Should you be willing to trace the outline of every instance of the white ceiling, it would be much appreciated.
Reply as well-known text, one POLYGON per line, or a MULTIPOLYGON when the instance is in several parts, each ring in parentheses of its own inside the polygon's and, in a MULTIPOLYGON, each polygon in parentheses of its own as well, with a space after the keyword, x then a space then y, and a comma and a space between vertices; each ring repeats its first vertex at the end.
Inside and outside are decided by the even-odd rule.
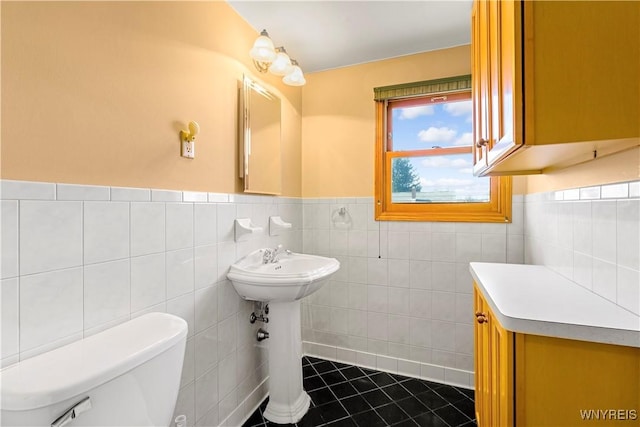
POLYGON ((254 0, 246 1, 228 0, 229 4, 257 31, 266 29, 276 46, 284 46, 291 58, 296 59, 305 73, 319 71, 470 43, 470 30, 471 0, 373 1, 315 1, 309 0, 287 1, 254 0))

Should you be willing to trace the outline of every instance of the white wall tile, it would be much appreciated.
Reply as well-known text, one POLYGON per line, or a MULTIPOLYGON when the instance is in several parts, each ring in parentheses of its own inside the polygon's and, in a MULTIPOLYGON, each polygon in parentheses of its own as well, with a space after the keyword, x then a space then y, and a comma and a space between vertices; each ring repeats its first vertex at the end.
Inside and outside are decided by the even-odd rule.
POLYGON ((129 256, 129 204, 114 202, 84 202, 84 264, 90 264, 125 258, 129 256))
POLYGON ((615 264, 596 259, 592 259, 592 275, 593 273, 592 283, 593 291, 599 295, 611 301, 616 302, 617 288, 617 268, 615 264))
POLYGON ((182 202, 182 192, 178 191, 165 190, 161 190, 151 189, 151 201, 156 202, 182 202))
POLYGON ((156 304, 160 303, 166 300, 165 253, 150 255, 139 257, 131 258, 131 311, 135 312, 156 304))
POLYGON ((194 217, 195 225, 194 223, 195 244, 196 246, 212 244, 216 243, 218 241, 217 236, 217 204, 194 204, 194 217))
POLYGON ((151 202, 131 202, 131 228, 130 232, 131 246, 131 256, 138 256, 161 252, 165 252, 165 206, 163 203, 151 202))
POLYGON ((10 356, 18 354, 19 350, 19 278, 15 278, 5 279, 0 281, 0 290, 1 294, 0 305, 1 309, 0 314, 1 323, 0 336, 1 341, 0 350, 0 359, 4 359, 10 356))
POLYGON ((194 252, 193 248, 171 251, 166 252, 166 275, 167 297, 168 299, 194 291, 194 252))
POLYGON ((617 270, 617 304, 640 316, 640 271, 634 270, 619 266, 617 270))
POLYGON ((515 235, 507 235, 507 263, 518 264, 524 264, 524 235, 515 235))
POLYGON ((225 319, 220 321, 217 328, 218 340, 218 358, 221 360, 232 354, 235 355, 237 347, 237 342, 236 319, 234 316, 230 316, 225 319))
POLYGON ((186 341, 185 352, 181 376, 180 386, 181 388, 194 381, 195 379, 195 338, 191 338, 186 341))
POLYGON ((450 351, 455 351, 455 340, 451 337, 455 337, 456 327, 455 323, 432 320, 431 323, 431 347, 435 349, 450 351))
POLYGON ((205 415, 209 410, 218 404, 219 400, 219 395, 218 391, 219 387, 219 378, 218 369, 212 369, 202 376, 196 379, 195 386, 195 419, 198 419, 205 415))
POLYGON ((82 299, 83 295, 83 276, 81 267, 20 277, 20 348, 21 352, 41 346, 82 331, 83 327, 82 299))
POLYGON ((411 318, 406 316, 389 315, 388 324, 388 340, 395 343, 410 344, 410 326, 411 318))
POLYGON ((175 315, 184 319, 188 325, 188 338, 194 335, 195 312, 194 303, 194 297, 193 292, 167 301, 167 313, 175 315))
POLYGON ((412 317, 430 318, 431 316, 432 297, 431 296, 432 292, 430 290, 412 289, 410 291, 410 313, 412 317))
POLYGON ((201 246, 195 248, 195 274, 194 272, 195 288, 197 289, 213 285, 218 281, 217 269, 218 265, 217 251, 217 247, 216 243, 211 245, 201 246))
POLYGON ((591 202, 586 201, 584 202, 577 202, 572 204, 573 208, 573 228, 574 226, 573 236, 574 240, 573 245, 574 250, 588 255, 592 255, 592 225, 591 202))
POLYGON ((348 254, 351 256, 368 256, 368 232, 365 230, 355 230, 348 232, 348 254))
POLYGON ((368 312, 368 330, 367 334, 368 338, 373 339, 386 341, 388 338, 388 315, 383 313, 368 312))
POLYGON ((19 245, 20 259, 20 274, 23 275, 82 265, 82 202, 74 202, 20 201, 19 216, 20 241, 19 245))
POLYGON ((432 276, 432 263, 429 261, 417 261, 411 260, 409 268, 410 280, 409 282, 410 288, 417 289, 431 289, 433 281, 432 276))
POLYGON ((410 313, 410 290, 407 288, 401 288, 390 287, 388 290, 388 310, 390 314, 407 315, 410 313))
POLYGON ((588 289, 593 289, 592 277, 593 279, 592 262, 593 258, 587 255, 582 254, 578 252, 573 252, 573 281, 588 289))
POLYGON ((220 360, 218 372, 219 372, 219 384, 218 388, 219 394, 223 398, 233 391, 237 385, 237 367, 236 369, 237 360, 235 352, 224 359, 220 360))
POLYGON ((184 249, 193 246, 194 242, 193 204, 187 203, 168 203, 166 206, 166 250, 184 249))
POLYGON ((220 321, 232 315, 237 312, 240 302, 240 298, 230 281, 226 280, 217 285, 218 293, 218 320, 220 321))
POLYGON ((388 285, 394 287, 402 287, 406 288, 410 287, 410 264, 408 260, 388 260, 388 285))
POLYGON ((371 311, 387 313, 388 309, 388 292, 386 286, 367 286, 367 292, 368 310, 371 311))
POLYGON ((102 186, 74 185, 76 184, 57 184, 56 193, 56 200, 65 200, 86 201, 90 200, 97 201, 106 201, 110 200, 110 187, 102 186))
POLYGON ((640 200, 617 200, 617 263, 621 266, 637 270, 640 270, 640 200))
POLYGON ((425 347, 431 347, 431 321, 426 319, 411 318, 410 323, 410 343, 412 346, 425 347))
POLYGON ((16 277, 18 273, 18 201, 8 200, 2 200, 0 216, 1 222, 1 265, 0 263, 1 278, 16 277))
POLYGON ((463 262, 482 261, 482 235, 475 233, 456 233, 456 262, 463 262))
POLYGON ((130 313, 130 263, 128 259, 90 265, 84 267, 84 328, 88 329, 119 318, 126 316, 130 313))
POLYGON ((361 283, 367 283, 367 279, 368 259, 361 257, 350 257, 348 263, 348 278, 350 282, 361 283))
POLYGON ((142 188, 115 187, 111 187, 111 201, 151 201, 151 190, 142 188))
POLYGON ((411 232, 409 240, 410 254, 410 259, 415 260, 431 260, 431 238, 430 233, 426 232, 411 232))
POLYGON ((610 262, 616 262, 616 201, 598 201, 592 202, 592 253, 593 257, 610 262))
POLYGON ((53 183, 35 182, 8 180, 0 180, 0 194, 2 199, 7 200, 55 200, 56 196, 56 185, 53 183))
POLYGON ((455 233, 448 233, 432 232, 431 237, 431 246, 432 260, 437 261, 455 261, 456 253, 456 242, 455 233))
POLYGON ((352 309, 363 310, 367 310, 368 306, 367 295, 367 285, 351 284, 348 287, 348 307, 352 309))
POLYGON ((388 269, 387 260, 382 258, 367 258, 367 283, 375 285, 387 285, 388 279, 388 269))
POLYGON ((456 309, 455 302, 456 300, 454 292, 443 292, 433 291, 431 294, 431 302, 432 306, 431 311, 431 318, 434 319, 448 321, 455 321, 456 313, 456 309))
POLYGON ((218 244, 217 249, 217 282, 221 281, 226 280, 230 265, 234 263, 239 257, 236 252, 237 244, 233 242, 224 242, 218 244))
POLYGON ((208 193, 204 192, 183 191, 183 201, 186 202, 191 202, 206 203, 208 200, 208 193))
POLYGON ((640 197, 640 181, 636 181, 634 182, 630 182, 629 185, 629 195, 627 195, 631 198, 632 197, 636 198, 640 197))
POLYGON ((482 261, 487 262, 506 262, 506 234, 482 234, 482 261))
POLYGON ((434 290, 449 291, 453 291, 453 286, 455 282, 455 272, 456 264, 449 262, 434 262, 432 265, 432 284, 431 288, 434 290))
POLYGON ((216 326, 213 326, 197 334, 194 339, 195 341, 195 376, 199 377, 214 368, 218 362, 218 330, 216 326))
POLYGON ((388 257, 392 259, 410 259, 410 232, 389 231, 388 236, 388 257))

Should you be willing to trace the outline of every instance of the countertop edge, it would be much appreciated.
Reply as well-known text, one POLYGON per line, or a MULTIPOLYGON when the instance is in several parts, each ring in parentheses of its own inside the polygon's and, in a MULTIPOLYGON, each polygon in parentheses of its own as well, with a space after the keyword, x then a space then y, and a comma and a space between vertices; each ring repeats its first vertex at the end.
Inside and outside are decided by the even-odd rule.
POLYGON ((505 329, 512 332, 530 334, 583 341, 626 346, 640 348, 640 332, 631 330, 563 323, 527 319, 509 316, 500 311, 492 297, 473 268, 472 263, 470 263, 469 270, 477 286, 484 297, 501 326, 505 329))

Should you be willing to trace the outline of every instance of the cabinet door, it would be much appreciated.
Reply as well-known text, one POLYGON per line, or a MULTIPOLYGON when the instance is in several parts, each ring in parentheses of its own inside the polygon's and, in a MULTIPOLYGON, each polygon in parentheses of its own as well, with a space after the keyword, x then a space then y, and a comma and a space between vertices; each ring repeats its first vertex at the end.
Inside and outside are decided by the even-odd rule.
POLYGON ((486 302, 478 290, 474 289, 475 326, 474 330, 475 340, 475 390, 476 422, 479 427, 513 426, 514 373, 513 375, 514 364, 513 333, 502 328, 495 318, 486 302))
POLYGON ((492 425, 499 426, 512 426, 514 422, 513 415, 513 396, 514 391, 513 362, 514 357, 513 342, 513 334, 502 328, 493 315, 490 310, 487 310, 487 319, 486 326, 489 332, 490 351, 489 349, 491 367, 490 368, 491 381, 490 388, 491 413, 492 425))
POLYGON ((481 427, 492 425, 491 416, 490 388, 491 384, 490 342, 490 335, 487 330, 483 316, 486 312, 485 303, 482 297, 478 291, 474 289, 474 300, 475 322, 474 330, 475 346, 475 399, 476 419, 477 425, 481 427))
POLYGON ((474 1, 472 13, 472 84, 473 106, 473 133, 474 175, 488 167, 487 157, 488 143, 490 136, 489 122, 490 118, 489 93, 490 78, 489 71, 489 53, 488 2, 483 0, 474 1))
POLYGON ((509 0, 496 1, 492 0, 488 2, 489 49, 490 97, 490 135, 488 145, 488 156, 487 161, 490 165, 496 162, 523 143, 521 135, 516 138, 517 133, 516 124, 516 111, 522 111, 520 100, 521 85, 518 80, 522 78, 521 66, 516 62, 516 58, 520 56, 521 28, 516 22, 520 9, 519 1, 509 0))

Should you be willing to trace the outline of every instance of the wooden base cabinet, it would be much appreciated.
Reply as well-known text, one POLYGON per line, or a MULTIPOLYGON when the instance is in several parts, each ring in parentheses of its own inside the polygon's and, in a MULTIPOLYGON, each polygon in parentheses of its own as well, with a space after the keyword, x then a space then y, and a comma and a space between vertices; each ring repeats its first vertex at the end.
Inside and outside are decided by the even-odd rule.
POLYGON ((640 348, 628 347, 517 333, 505 330, 496 319, 477 288, 474 293, 476 321, 475 325, 476 409, 477 424, 481 427, 538 427, 613 426, 640 425, 640 348))

